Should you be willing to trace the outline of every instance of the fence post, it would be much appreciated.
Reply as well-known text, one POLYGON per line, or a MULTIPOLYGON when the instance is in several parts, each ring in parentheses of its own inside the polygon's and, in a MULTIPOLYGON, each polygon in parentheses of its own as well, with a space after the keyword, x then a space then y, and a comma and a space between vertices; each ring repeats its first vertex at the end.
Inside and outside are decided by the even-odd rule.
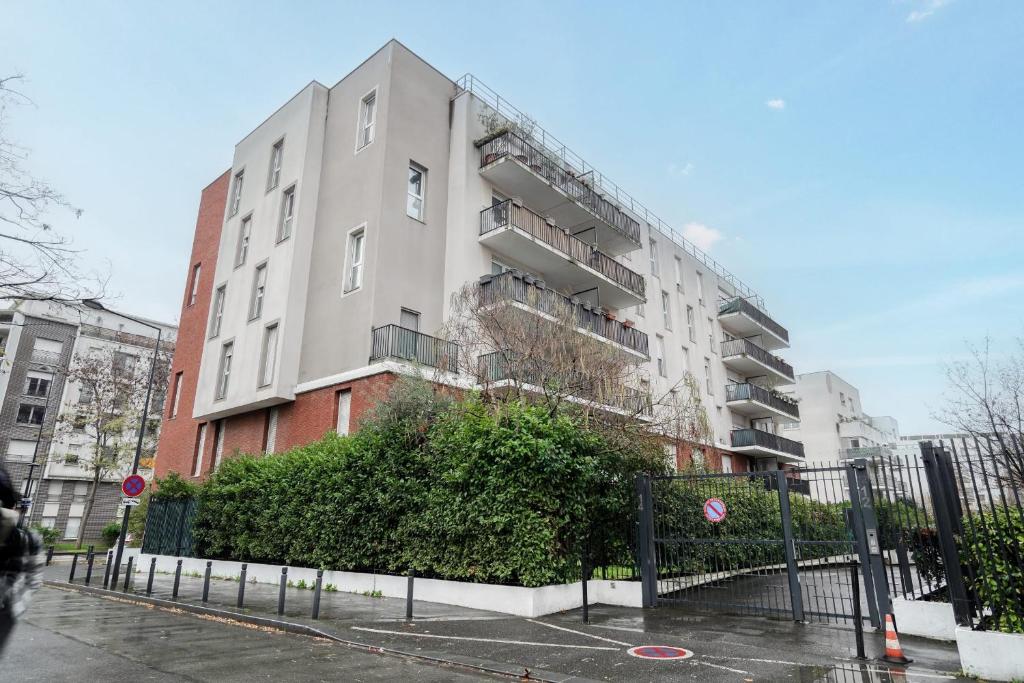
POLYGON ((243 563, 241 567, 239 578, 239 586, 237 600, 237 608, 243 608, 247 571, 247 563, 243 563))
POLYGON ((785 555, 790 593, 793 621, 802 622, 805 618, 802 600, 802 592, 799 579, 799 570, 797 562, 795 540, 792 530, 792 517, 789 496, 789 488, 788 481, 783 470, 779 469, 775 472, 779 499, 785 555))
POLYGON ((864 640, 863 622, 860 595, 860 589, 859 572, 856 561, 851 560, 850 566, 851 578, 853 609, 857 655, 857 659, 866 659, 864 640))
POLYGON ((280 616, 284 614, 286 590, 287 578, 287 567, 282 567, 282 569, 279 586, 278 607, 277 613, 280 616))
POLYGON ((588 558, 588 543, 584 541, 581 554, 581 576, 582 598, 582 623, 589 624, 588 584, 590 576, 588 558))
POLYGON ((49 545, 47 551, 45 565, 48 566, 52 563, 53 556, 55 547, 53 545, 49 545))
POLYGON ((639 474, 636 479, 636 488, 638 505, 639 521, 637 550, 641 576, 642 588, 642 607, 656 607, 657 593, 657 574, 655 560, 655 552, 653 534, 653 518, 651 481, 649 475, 639 474))
POLYGON ((414 586, 415 570, 411 567, 408 572, 407 585, 406 612, 406 620, 410 622, 413 618, 413 598, 414 586))
POLYGON ((954 534, 955 524, 953 516, 953 498, 956 490, 950 490, 952 482, 946 477, 932 442, 921 442, 919 445, 927 479, 932 497, 941 554, 950 598, 957 624, 963 626, 971 626, 971 605, 967 595, 958 551, 954 534))
POLYGON ((202 602, 205 603, 208 601, 209 589, 212 570, 212 561, 208 560, 206 564, 204 576, 204 583, 202 595, 202 602))
POLYGON ((849 509, 849 519, 855 539, 860 568, 864 582, 864 589, 868 605, 870 622, 874 628, 881 628, 882 623, 876 598, 872 573, 870 568, 871 564, 858 478, 857 463, 864 461, 858 460, 847 464, 847 484, 851 505, 849 509))
POLYGON ((150 558, 151 559, 146 591, 147 595, 152 595, 155 572, 157 557, 150 558))
POLYGON ((323 570, 319 569, 317 572, 314 591, 312 610, 312 619, 317 620, 319 617, 323 574, 323 570))
POLYGON ((85 585, 90 585, 93 570, 93 566, 95 555, 93 550, 93 546, 89 546, 87 553, 87 570, 85 582, 85 585))
POLYGON ((174 580, 172 594, 172 599, 177 599, 179 591, 181 571, 182 569, 182 559, 178 558, 176 566, 174 580))
POLYGON ((130 583, 133 565, 134 556, 129 556, 127 562, 126 566, 126 570, 123 588, 123 591, 127 591, 130 583))
POLYGON ((75 573, 79 554, 75 553, 73 556, 73 560, 71 565, 70 572, 68 580, 69 583, 73 583, 75 573))
POLYGON ((105 566, 103 586, 104 590, 108 588, 110 579, 110 571, 112 566, 113 558, 113 551, 108 551, 107 556, 107 560, 105 566))
POLYGON ((180 511, 176 542, 176 555, 180 556, 182 552, 182 536, 184 532, 185 520, 187 508, 187 501, 177 501, 181 511, 180 511))

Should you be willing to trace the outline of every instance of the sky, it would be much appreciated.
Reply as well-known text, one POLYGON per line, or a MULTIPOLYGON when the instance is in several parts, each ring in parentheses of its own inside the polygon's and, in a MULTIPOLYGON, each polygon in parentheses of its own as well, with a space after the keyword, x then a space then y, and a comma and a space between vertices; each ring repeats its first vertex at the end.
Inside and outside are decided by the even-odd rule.
POLYGON ((749 284, 765 299, 769 314, 789 329, 793 347, 781 353, 800 373, 830 369, 860 388, 865 412, 896 417, 904 434, 944 429, 934 417, 945 391, 944 366, 966 357, 966 343, 990 335, 999 354, 1024 333, 1024 124, 1024 3, 1009 1, 913 0, 837 3, 775 2, 412 2, 30 2, 0 1, 0 74, 22 73, 34 105, 11 112, 9 135, 32 151, 27 166, 84 211, 81 217, 55 216, 55 224, 85 250, 86 263, 111 269, 111 306, 174 322, 180 309, 200 190, 230 166, 234 144, 313 78, 331 86, 392 37, 397 38, 452 79, 471 71, 749 284))

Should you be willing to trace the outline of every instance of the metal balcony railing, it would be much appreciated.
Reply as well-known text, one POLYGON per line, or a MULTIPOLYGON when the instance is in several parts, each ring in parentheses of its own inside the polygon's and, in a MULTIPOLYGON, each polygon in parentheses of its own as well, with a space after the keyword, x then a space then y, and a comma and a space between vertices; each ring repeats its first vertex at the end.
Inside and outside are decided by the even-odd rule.
POLYGON ((509 300, 524 304, 540 312, 560 318, 569 315, 574 325, 644 355, 648 355, 648 336, 644 333, 606 316, 602 310, 563 295, 546 287, 543 282, 516 271, 507 271, 499 275, 485 275, 480 280, 480 304, 486 305, 509 300))
POLYGON ((544 179, 604 222, 610 225, 636 245, 640 245, 640 224, 594 188, 591 182, 584 180, 541 146, 513 132, 508 131, 480 145, 480 164, 482 168, 502 158, 511 157, 544 179))
POLYGON ((458 368, 458 344, 396 325, 390 324, 372 329, 371 363, 388 358, 409 361, 455 373, 458 368))
POLYGON ((804 458, 804 445, 800 442, 795 441, 761 430, 750 428, 734 430, 730 432, 731 445, 735 448, 750 447, 759 447, 784 453, 796 457, 804 458))
POLYGON ((33 349, 30 358, 31 362, 49 365, 59 365, 61 361, 61 353, 33 349))
POLYGON ((746 298, 737 297, 720 302, 719 310, 719 316, 735 313, 740 313, 745 314, 754 320, 759 324, 787 342, 789 342, 789 335, 787 330, 754 305, 746 298))
POLYGON ((726 388, 727 398, 727 403, 731 401, 752 400, 769 406, 794 418, 799 419, 799 409, 796 403, 782 398, 765 388, 749 383, 728 384, 726 388))
POLYGON ((721 343, 721 352, 724 359, 731 356, 746 355, 774 369, 790 379, 795 379, 793 368, 788 363, 747 339, 733 339, 721 343))
MULTIPOLYGON (((150 349, 154 348, 156 344, 156 338, 148 336, 120 331, 89 324, 81 324, 80 329, 82 335, 150 349)), ((174 341, 162 340, 160 345, 162 350, 169 351, 174 351, 174 341)))
POLYGON ((595 270, 642 298, 645 296, 645 280, 643 276, 631 270, 591 245, 565 231, 534 212, 509 200, 507 200, 482 210, 481 215, 480 235, 485 235, 500 228, 513 227, 525 232, 549 245, 566 256, 595 270))

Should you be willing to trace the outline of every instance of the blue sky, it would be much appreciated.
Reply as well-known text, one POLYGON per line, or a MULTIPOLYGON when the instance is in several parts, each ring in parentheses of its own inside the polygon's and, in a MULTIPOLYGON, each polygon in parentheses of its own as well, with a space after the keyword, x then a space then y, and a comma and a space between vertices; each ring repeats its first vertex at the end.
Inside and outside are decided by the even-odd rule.
POLYGON ((904 433, 941 428, 931 417, 944 387, 942 364, 964 355, 964 340, 991 334, 1001 350, 1024 331, 1024 172, 1024 50, 1024 3, 922 0, 864 3, 644 3, 575 2, 67 3, 4 1, 0 46, 0 73, 24 72, 35 108, 16 110, 10 132, 33 151, 29 166, 85 210, 81 220, 63 216, 58 223, 96 263, 110 261, 117 306, 173 321, 179 308, 200 189, 230 165, 233 144, 311 79, 332 84, 393 36, 453 78, 470 71, 524 110, 673 225, 710 245, 711 254, 763 295, 772 315, 789 328, 794 345, 785 355, 800 372, 830 368, 860 387, 866 412, 897 416, 904 433))

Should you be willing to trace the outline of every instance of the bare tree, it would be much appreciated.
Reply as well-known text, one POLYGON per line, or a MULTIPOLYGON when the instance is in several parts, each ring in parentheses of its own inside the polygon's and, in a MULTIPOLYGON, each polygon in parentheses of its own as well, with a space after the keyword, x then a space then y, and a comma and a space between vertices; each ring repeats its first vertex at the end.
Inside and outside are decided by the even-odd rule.
POLYGON ((1024 487, 1024 338, 1017 338, 1013 349, 1004 359, 993 358, 990 338, 986 337, 980 345, 968 344, 969 359, 949 364, 946 369, 949 390, 945 404, 936 418, 968 436, 969 440, 978 444, 977 462, 971 462, 972 468, 979 470, 977 474, 998 480, 1001 485, 1018 489, 1024 487))
POLYGON ((100 297, 104 291, 105 279, 97 274, 82 272, 79 261, 80 251, 73 248, 71 240, 58 232, 47 219, 53 211, 61 211, 79 218, 81 210, 74 207, 48 183, 33 176, 24 166, 28 155, 25 149, 7 137, 8 113, 11 107, 31 105, 30 101, 18 88, 24 78, 20 75, 0 77, 0 297, 19 297, 33 299, 68 301, 100 297))
MULTIPOLYGON (((77 538, 78 548, 82 545, 86 529, 93 511, 99 484, 110 475, 123 471, 132 460, 137 442, 139 424, 145 403, 151 358, 149 352, 138 355, 135 347, 118 348, 112 346, 78 355, 73 360, 68 372, 68 381, 78 386, 80 394, 78 405, 58 418, 58 431, 66 435, 86 434, 90 441, 88 450, 79 456, 78 465, 90 474, 90 486, 77 538)), ((160 408, 156 399, 151 409, 143 446, 143 456, 153 453, 158 437, 160 408)), ((169 355, 161 349, 158 356, 154 386, 164 386, 169 366, 169 355)))

